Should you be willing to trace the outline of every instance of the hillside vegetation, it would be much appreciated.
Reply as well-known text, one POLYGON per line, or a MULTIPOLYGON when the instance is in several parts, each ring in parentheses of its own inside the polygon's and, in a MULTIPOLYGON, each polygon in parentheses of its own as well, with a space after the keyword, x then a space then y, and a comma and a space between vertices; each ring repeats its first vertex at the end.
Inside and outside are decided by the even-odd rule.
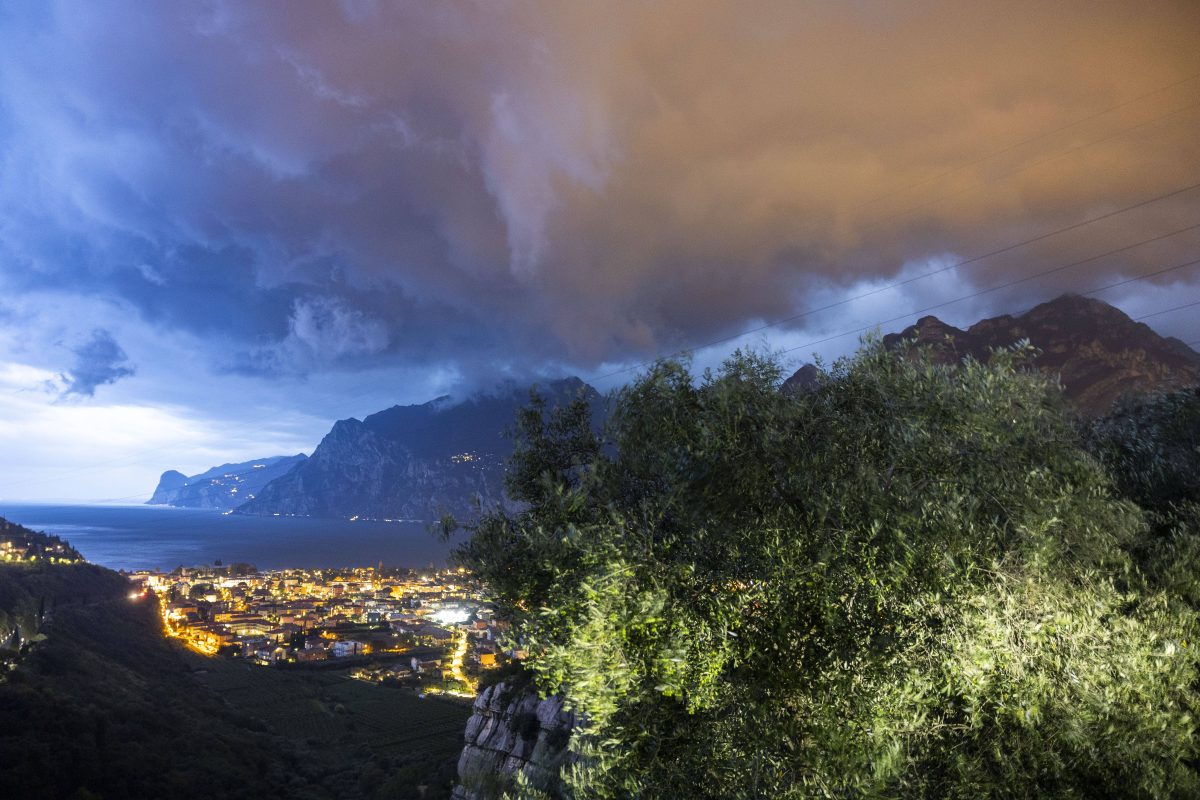
POLYGON ((428 798, 447 797, 467 709, 447 703, 426 703, 402 692, 368 686, 334 675, 298 675, 192 655, 164 636, 154 599, 130 600, 130 584, 120 575, 92 564, 0 564, 0 609, 11 619, 33 619, 43 598, 46 610, 37 640, 26 639, 15 669, 2 671, 0 697, 0 798, 93 798, 361 798, 416 798, 422 785, 428 798))

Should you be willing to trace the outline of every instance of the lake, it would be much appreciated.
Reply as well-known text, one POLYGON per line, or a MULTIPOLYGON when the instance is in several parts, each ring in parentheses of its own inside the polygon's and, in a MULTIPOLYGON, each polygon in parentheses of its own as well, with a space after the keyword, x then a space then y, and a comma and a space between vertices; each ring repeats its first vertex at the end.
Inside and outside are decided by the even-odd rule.
POLYGON ((58 535, 69 541, 87 560, 114 569, 146 569, 169 570, 181 565, 246 562, 263 569, 362 566, 417 567, 443 566, 457 537, 448 544, 429 532, 424 523, 408 522, 392 523, 304 518, 227 515, 217 511, 149 506, 104 506, 0 503, 0 516, 34 530, 58 535))

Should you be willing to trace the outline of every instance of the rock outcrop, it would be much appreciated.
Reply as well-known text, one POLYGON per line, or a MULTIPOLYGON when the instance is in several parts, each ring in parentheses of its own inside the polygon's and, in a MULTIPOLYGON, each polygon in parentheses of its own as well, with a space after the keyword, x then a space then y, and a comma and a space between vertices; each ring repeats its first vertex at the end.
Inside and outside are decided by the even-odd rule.
POLYGON ((554 796, 560 770, 573 759, 567 748, 575 722, 574 714, 564 710, 561 698, 540 699, 531 688, 520 688, 501 682, 482 691, 475 700, 473 714, 467 723, 464 748, 458 762, 459 781, 452 795, 455 800, 497 800, 521 773, 533 786, 554 796))
POLYGON ((809 363, 804 365, 785 381, 781 387, 783 394, 791 396, 799 395, 814 390, 819 384, 819 369, 813 364, 809 363))
POLYGON ((898 347, 904 339, 915 339, 919 345, 929 345, 938 361, 955 364, 968 355, 985 362, 994 348, 1007 347, 1025 338, 1042 353, 1034 362, 1037 369, 1060 376, 1067 399, 1089 417, 1107 414, 1117 399, 1126 394, 1141 394, 1161 389, 1176 389, 1200 383, 1200 355, 1178 339, 1160 336, 1148 326, 1134 321, 1120 310, 1102 301, 1066 294, 1018 316, 1005 315, 982 320, 963 331, 929 315, 899 333, 883 337, 885 346, 898 347))

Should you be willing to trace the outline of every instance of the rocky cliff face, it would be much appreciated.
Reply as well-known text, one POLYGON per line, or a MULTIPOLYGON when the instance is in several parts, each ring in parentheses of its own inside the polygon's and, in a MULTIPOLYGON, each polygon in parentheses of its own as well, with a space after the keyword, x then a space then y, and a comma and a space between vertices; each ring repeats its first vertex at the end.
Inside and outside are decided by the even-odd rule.
POLYGON ((164 472, 153 495, 146 504, 226 510, 232 509, 252 498, 270 482, 286 474, 307 458, 303 453, 292 456, 277 456, 240 463, 227 463, 190 477, 174 470, 164 472))
MULTIPOLYGON (((485 507, 504 502, 504 468, 513 446, 505 432, 515 423, 517 410, 529 403, 529 389, 509 387, 503 392, 477 396, 455 405, 447 397, 420 405, 395 407, 360 419, 339 420, 305 463, 265 487, 254 499, 239 508, 239 512, 257 514, 296 514, 323 517, 434 520, 449 512, 461 519, 473 516, 476 499, 485 507)), ((599 409, 600 394, 575 377, 537 387, 551 408, 583 395, 599 409)))
POLYGON ((573 714, 563 710, 561 698, 540 699, 531 689, 516 689, 505 683, 498 683, 480 693, 475 700, 473 714, 467 724, 464 749, 458 763, 459 782, 453 792, 453 800, 497 800, 513 782, 519 772, 534 786, 554 796, 560 768, 572 759, 566 748, 575 722, 573 714))
POLYGON ((816 388, 819 384, 819 370, 814 364, 805 364, 784 382, 781 388, 783 394, 791 396, 803 394, 816 388))
POLYGON ((918 344, 929 345, 942 363, 956 363, 968 355, 986 361, 992 348, 1007 347, 1024 338, 1043 352, 1034 363, 1038 369, 1060 376, 1067 399, 1087 415, 1098 416, 1107 412, 1121 395, 1184 387, 1200 382, 1200 355, 1177 339, 1161 337, 1145 324, 1135 322, 1118 309, 1104 302, 1066 294, 1017 317, 1007 315, 983 320, 962 331, 929 315, 901 332, 884 337, 884 345, 895 347, 904 339, 916 338, 918 344))

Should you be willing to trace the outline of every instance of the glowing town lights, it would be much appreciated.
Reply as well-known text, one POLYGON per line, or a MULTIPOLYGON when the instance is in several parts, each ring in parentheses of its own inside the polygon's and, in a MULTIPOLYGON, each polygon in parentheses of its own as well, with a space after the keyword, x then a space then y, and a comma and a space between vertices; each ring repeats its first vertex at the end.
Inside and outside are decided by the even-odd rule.
POLYGON ((463 623, 467 621, 470 617, 470 611, 461 607, 449 606, 436 611, 428 616, 441 624, 452 625, 463 623))

